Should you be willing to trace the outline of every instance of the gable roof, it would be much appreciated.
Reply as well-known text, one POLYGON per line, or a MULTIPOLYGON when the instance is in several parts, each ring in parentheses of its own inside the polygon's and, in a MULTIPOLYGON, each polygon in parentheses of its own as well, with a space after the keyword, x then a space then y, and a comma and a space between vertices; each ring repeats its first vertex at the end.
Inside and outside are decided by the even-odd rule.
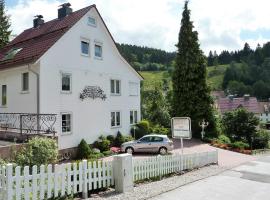
POLYGON ((15 67, 19 65, 26 64, 37 61, 47 50, 51 47, 77 22, 93 7, 96 5, 92 5, 87 7, 86 7, 77 11, 73 12, 67 16, 61 19, 55 19, 47 22, 43 24, 36 28, 31 28, 24 31, 6 46, 0 50, 0 69, 10 68, 11 67, 15 67), (13 50, 17 49, 21 49, 15 56, 10 59, 4 59, 7 54, 13 50))
POLYGON ((244 98, 246 97, 242 97, 240 98, 231 98, 233 99, 227 98, 222 98, 218 99, 217 104, 218 102, 218 107, 220 111, 222 114, 228 111, 232 111, 240 107, 242 107, 246 109, 250 112, 256 113, 256 114, 260 113, 259 108, 258 102, 256 97, 250 97, 247 99, 244 98))
POLYGON ((144 79, 139 72, 136 71, 122 56, 117 48, 116 43, 102 17, 97 9, 95 4, 89 6, 73 12, 67 16, 61 19, 56 18, 43 24, 36 28, 31 28, 26 30, 19 35, 7 45, 4 48, 0 49, 0 70, 3 69, 10 68, 25 64, 34 63, 67 32, 70 28, 78 22, 91 8, 95 8, 110 36, 115 45, 117 51, 123 60, 140 78, 142 80, 144 79), (21 49, 10 59, 3 60, 5 57, 11 50, 21 49))

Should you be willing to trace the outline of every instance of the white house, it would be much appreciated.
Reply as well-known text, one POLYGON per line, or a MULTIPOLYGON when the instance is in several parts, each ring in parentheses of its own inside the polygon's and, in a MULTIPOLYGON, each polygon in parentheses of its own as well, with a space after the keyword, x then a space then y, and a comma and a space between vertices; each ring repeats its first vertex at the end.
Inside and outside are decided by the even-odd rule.
POLYGON ((261 122, 269 124, 270 122, 270 102, 259 102, 260 116, 260 118, 261 122))
POLYGON ((54 128, 58 137, 59 149, 75 148, 83 138, 89 143, 93 142, 101 135, 115 134, 119 131, 124 134, 128 134, 132 125, 140 119, 140 82, 142 78, 125 60, 118 51, 114 40, 95 5, 73 12, 69 4, 63 4, 58 11, 58 18, 45 23, 42 16, 38 15, 34 20, 34 26, 24 31, 0 51, 0 86, 1 104, 0 113, 21 113, 56 114, 57 118, 54 128))

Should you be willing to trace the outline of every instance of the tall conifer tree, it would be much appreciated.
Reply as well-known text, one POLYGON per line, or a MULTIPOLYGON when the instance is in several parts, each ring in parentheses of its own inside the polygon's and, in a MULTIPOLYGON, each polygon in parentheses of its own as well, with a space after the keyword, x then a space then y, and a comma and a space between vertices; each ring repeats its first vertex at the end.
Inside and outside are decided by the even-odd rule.
POLYGON ((5 14, 5 2, 4 0, 0 0, 0 48, 1 48, 6 45, 9 41, 9 39, 11 32, 9 29, 10 29, 10 25, 11 25, 9 20, 9 16, 5 14))
POLYGON ((194 26, 190 18, 190 11, 188 8, 188 1, 186 1, 184 6, 184 10, 182 14, 181 26, 179 34, 179 40, 177 46, 178 50, 175 64, 175 68, 172 79, 173 83, 173 112, 174 116, 183 117, 190 117, 192 121, 192 130, 194 137, 200 137, 200 130, 199 123, 204 119, 209 122, 209 125, 205 132, 210 136, 210 133, 213 137, 216 133, 216 129, 212 105, 213 101, 210 95, 210 90, 206 82, 206 59, 200 47, 198 39, 198 33, 193 30, 194 26))

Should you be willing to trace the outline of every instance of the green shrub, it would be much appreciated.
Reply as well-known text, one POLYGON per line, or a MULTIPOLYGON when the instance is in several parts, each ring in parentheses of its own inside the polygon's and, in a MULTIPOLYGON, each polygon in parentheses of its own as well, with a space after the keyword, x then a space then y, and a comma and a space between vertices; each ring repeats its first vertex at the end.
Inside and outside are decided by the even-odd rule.
POLYGON ((224 135, 220 135, 218 138, 218 141, 223 144, 231 144, 231 141, 229 137, 228 139, 228 137, 224 135))
POLYGON ((106 139, 110 141, 110 145, 113 146, 115 142, 115 136, 111 135, 108 135, 107 137, 108 138, 106 139))
POLYGON ((79 159, 87 159, 91 153, 93 153, 90 147, 86 142, 83 138, 78 146, 77 157, 79 159))
POLYGON ((93 153, 89 155, 88 159, 95 160, 97 160, 105 156, 104 155, 103 153, 93 153))
POLYGON ((268 148, 269 143, 270 139, 270 133, 268 131, 264 130, 259 130, 254 136, 252 144, 252 148, 255 149, 261 149, 268 148))
POLYGON ((138 122, 136 126, 139 128, 143 129, 148 133, 150 128, 150 124, 147 120, 143 120, 139 122, 138 122))
POLYGON ((7 164, 6 161, 1 158, 0 159, 0 166, 6 165, 7 164))
POLYGON ((238 108, 236 110, 224 113, 223 117, 222 118, 222 122, 224 130, 225 135, 229 137, 232 141, 244 141, 248 143, 250 145, 252 141, 252 137, 256 134, 257 130, 257 127, 259 123, 259 119, 256 117, 254 113, 250 112, 249 112, 243 108, 238 108))
POLYGON ((116 137, 115 140, 115 144, 114 144, 116 147, 120 147, 125 141, 125 137, 120 133, 122 132, 118 132, 116 137))
POLYGON ((98 141, 95 142, 95 147, 99 149, 101 152, 108 151, 110 148, 110 141, 103 136, 100 136, 98 141))
POLYGON ((133 140, 135 139, 130 135, 126 135, 128 136, 123 136, 124 138, 124 142, 134 141, 133 140))
POLYGON ((113 152, 109 150, 110 151, 104 151, 103 154, 104 156, 108 156, 113 155, 113 152))
POLYGON ((153 126, 152 133, 164 135, 169 135, 171 130, 168 128, 157 126, 155 126, 154 128, 153 126))
POLYGON ((54 163, 57 161, 58 153, 58 149, 56 141, 54 139, 39 137, 35 137, 35 138, 30 139, 26 147, 22 148, 20 152, 17 153, 15 159, 15 163, 16 163, 21 166, 27 166, 25 165, 31 166, 35 165, 39 166, 43 164, 45 165, 47 164, 54 163))
POLYGON ((141 121, 137 124, 136 123, 135 131, 134 133, 134 128, 131 128, 131 133, 133 138, 138 139, 150 133, 150 126, 148 121, 145 120, 141 121))
POLYGON ((231 146, 232 148, 244 150, 244 149, 248 149, 249 147, 249 145, 248 144, 241 141, 238 141, 231 144, 231 146))

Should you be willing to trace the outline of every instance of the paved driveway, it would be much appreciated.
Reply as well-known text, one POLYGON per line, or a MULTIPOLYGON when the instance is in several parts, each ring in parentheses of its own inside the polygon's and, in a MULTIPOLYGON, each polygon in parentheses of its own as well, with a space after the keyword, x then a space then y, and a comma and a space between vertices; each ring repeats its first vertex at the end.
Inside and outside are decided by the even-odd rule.
MULTIPOLYGON (((219 156, 219 165, 222 166, 230 167, 234 167, 247 162, 255 160, 255 156, 246 155, 230 151, 217 148, 211 146, 211 145, 204 143, 199 140, 195 139, 191 139, 193 140, 184 140, 184 154, 195 153, 211 151, 215 151, 218 150, 219 156)), ((181 147, 180 140, 174 140, 174 149, 172 153, 181 153, 181 147)), ((154 156, 150 154, 136 154, 133 156, 137 159, 139 159, 145 157, 154 156)))
POLYGON ((244 199, 247 200, 266 200, 270 199, 270 156, 259 159, 260 160, 249 162, 232 169, 233 170, 226 171, 219 175, 211 177, 201 180, 162 194, 151 199, 153 200, 173 200, 181 198, 181 200, 236 200, 244 199))

